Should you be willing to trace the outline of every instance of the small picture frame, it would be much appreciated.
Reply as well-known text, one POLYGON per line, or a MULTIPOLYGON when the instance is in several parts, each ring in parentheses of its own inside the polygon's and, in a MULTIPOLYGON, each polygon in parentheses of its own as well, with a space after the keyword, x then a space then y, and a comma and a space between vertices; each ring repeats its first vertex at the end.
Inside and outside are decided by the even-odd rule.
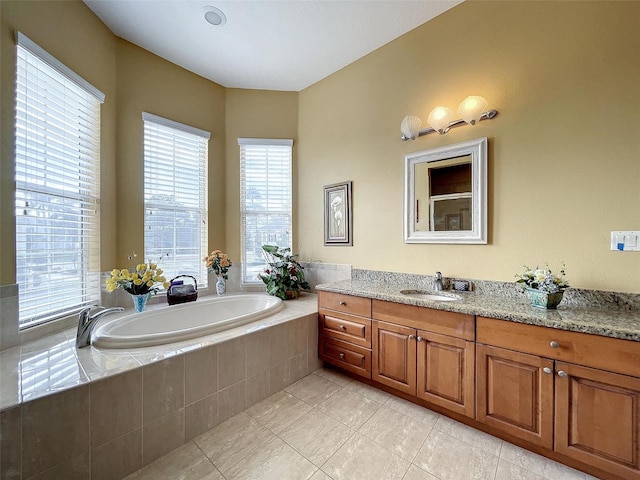
POLYGON ((345 246, 352 246, 352 224, 353 220, 352 215, 352 181, 340 183, 324 186, 324 245, 345 246))

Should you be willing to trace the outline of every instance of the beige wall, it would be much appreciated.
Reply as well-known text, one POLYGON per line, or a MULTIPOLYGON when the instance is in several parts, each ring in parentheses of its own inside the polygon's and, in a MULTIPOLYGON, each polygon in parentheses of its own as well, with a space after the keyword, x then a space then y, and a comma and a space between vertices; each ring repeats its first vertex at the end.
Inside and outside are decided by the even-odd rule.
POLYGON ((511 281, 522 264, 566 262, 570 280, 577 287, 640 292, 640 254, 608 251, 610 230, 640 230, 640 166, 639 65, 640 35, 635 22, 640 16, 640 2, 466 2, 300 93, 225 89, 115 37, 81 1, 46 2, 4 0, 0 4, 1 38, 0 189, 0 284, 15 282, 13 212, 14 30, 20 30, 107 94, 102 111, 102 269, 123 263, 128 252, 142 252, 142 110, 210 131, 210 248, 225 248, 235 260, 239 258, 238 137, 294 138, 294 242, 305 260, 350 263, 356 267, 432 274, 436 269, 453 276, 511 281), (406 245, 402 242, 403 154, 482 136, 489 137, 489 244, 480 246, 448 245, 406 245), (409 112, 425 118, 432 107, 441 103, 453 108, 468 94, 483 94, 501 114, 492 121, 456 129, 444 136, 430 135, 411 142, 400 142, 399 122, 409 112), (322 186, 345 180, 354 181, 354 247, 323 247, 322 186))
MULTIPOLYGON (((0 2, 2 27, 1 142, 2 189, 0 193, 1 213, 0 284, 15 283, 15 255, 13 218, 14 172, 14 129, 15 49, 14 32, 20 30, 46 50, 106 94, 101 113, 101 269, 105 270, 128 265, 127 254, 143 252, 143 180, 142 112, 146 111, 211 132, 209 147, 210 185, 225 174, 225 88, 187 71, 113 35, 91 11, 79 0, 50 2, 18 1, 4 1, 0 2)), ((225 219, 224 210, 216 207, 225 204, 224 188, 211 188, 209 193, 210 211, 210 242, 224 242, 225 219)))
POLYGON ((144 251, 143 166, 143 131, 142 112, 147 112, 210 132, 209 151, 209 243, 224 242, 224 231, 225 223, 224 210, 216 207, 225 203, 224 184, 221 189, 219 180, 225 173, 225 88, 187 71, 128 42, 117 39, 117 83, 118 87, 116 123, 117 127, 117 225, 117 265, 127 265, 127 255, 135 252, 139 255, 144 251))
MULTIPOLYGON (((103 92, 107 96, 101 110, 101 196, 103 205, 107 206, 115 204, 115 181, 116 49, 116 38, 81 1, 23 1, 1 0, 0 5, 0 79, 0 179, 0 284, 15 284, 15 229, 13 220, 14 188, 15 47, 15 32, 20 31, 103 92)), ((115 227, 116 211, 111 208, 101 208, 101 252, 103 265, 112 265, 115 258, 115 227)))
MULTIPOLYGON (((298 92, 286 92, 228 89, 226 97, 226 151, 227 163, 226 186, 222 186, 220 180, 216 179, 210 185, 210 189, 219 188, 226 188, 226 245, 227 253, 239 264, 240 252, 239 155, 238 138, 289 138, 294 140, 293 155, 293 167, 294 175, 297 170, 298 108, 298 92)), ((299 237, 295 230, 293 238, 296 246, 299 237)), ((221 247, 216 244, 210 244, 210 250, 221 247)), ((294 231, 296 226, 295 205, 294 207, 294 231)), ((296 190, 294 184, 294 198, 296 198, 296 190)), ((220 210, 214 207, 214 213, 220 210)))
POLYGON ((640 230, 640 94, 639 30, 640 2, 470 2, 464 3, 300 93, 299 112, 298 228, 303 258, 351 264, 355 267, 428 274, 440 269, 445 276, 511 281, 523 264, 550 263, 552 267, 566 261, 569 280, 573 286, 630 292, 640 292, 640 253, 609 251, 610 230, 640 230), (483 136, 489 137, 489 245, 406 245, 402 240, 403 158, 405 154, 483 136), (430 109, 441 104, 454 109, 469 94, 483 95, 500 114, 494 120, 456 129, 443 136, 433 134, 408 143, 400 141, 399 123, 406 114, 418 114, 424 122, 430 109), (353 180, 354 247, 323 247, 322 185, 353 180))

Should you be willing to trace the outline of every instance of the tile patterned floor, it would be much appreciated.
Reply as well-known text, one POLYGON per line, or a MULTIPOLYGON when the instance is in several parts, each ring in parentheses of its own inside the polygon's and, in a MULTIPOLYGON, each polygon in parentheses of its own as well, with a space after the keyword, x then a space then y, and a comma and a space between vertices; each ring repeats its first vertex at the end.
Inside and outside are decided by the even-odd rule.
POLYGON ((129 476, 126 480, 307 480, 573 480, 596 480, 590 476, 520 448, 443 416, 351 379, 331 370, 322 368, 196 438, 192 441, 129 476))

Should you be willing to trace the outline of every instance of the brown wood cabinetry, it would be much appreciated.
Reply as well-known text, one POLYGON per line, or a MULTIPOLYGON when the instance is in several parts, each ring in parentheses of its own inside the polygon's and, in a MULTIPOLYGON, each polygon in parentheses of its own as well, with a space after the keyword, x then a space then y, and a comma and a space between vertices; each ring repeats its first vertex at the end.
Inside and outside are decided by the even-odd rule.
POLYGON ((632 377, 556 361, 555 416, 555 450, 567 456, 610 472, 626 479, 640 479, 640 378, 632 377))
POLYGON ((477 362, 477 420, 514 436, 528 441, 534 444, 551 449, 553 445, 553 361, 536 356, 495 347, 478 344, 476 348, 477 362))
POLYGON ((640 366, 640 343, 527 325, 479 317, 477 323, 477 354, 477 420, 514 436, 626 479, 640 479, 640 366), (499 344, 491 347, 483 343, 499 344))
POLYGON ((437 310, 428 308, 320 291, 319 296, 319 358, 348 371, 366 378, 367 382, 395 390, 398 394, 444 413, 449 412, 457 419, 505 438, 560 461, 589 470, 606 479, 640 480, 640 343, 620 339, 437 310))
POLYGON ((319 292, 318 296, 319 308, 318 318, 319 322, 319 358, 343 369, 366 378, 371 378, 371 299, 327 292, 319 292))
POLYGON ((383 384, 431 403, 473 418, 475 410, 474 389, 474 366, 473 317, 412 306, 395 304, 374 300, 372 308, 373 321, 372 326, 372 379, 383 384), (432 329, 450 334, 435 333, 432 329), (397 323, 377 319, 383 318, 397 323))
POLYGON ((374 320, 372 323, 373 351, 372 379, 408 394, 416 395, 416 329, 374 320))

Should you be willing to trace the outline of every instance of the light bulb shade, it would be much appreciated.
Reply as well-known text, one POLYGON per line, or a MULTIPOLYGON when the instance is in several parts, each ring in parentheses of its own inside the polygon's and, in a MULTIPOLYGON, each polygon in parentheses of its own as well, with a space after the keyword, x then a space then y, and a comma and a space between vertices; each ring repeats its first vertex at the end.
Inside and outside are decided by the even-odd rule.
POLYGON ((422 122, 420 118, 412 115, 407 115, 409 116, 405 116, 401 123, 401 131, 407 139, 415 140, 416 137, 418 137, 422 122))
POLYGON ((458 109, 458 113, 465 122, 471 125, 475 125, 480 119, 480 118, 488 106, 486 99, 480 96, 468 96, 460 105, 458 109))
POLYGON ((429 115, 427 120, 429 124, 437 133, 442 134, 446 133, 449 129, 449 124, 453 117, 453 111, 446 107, 438 106, 431 111, 429 115))

